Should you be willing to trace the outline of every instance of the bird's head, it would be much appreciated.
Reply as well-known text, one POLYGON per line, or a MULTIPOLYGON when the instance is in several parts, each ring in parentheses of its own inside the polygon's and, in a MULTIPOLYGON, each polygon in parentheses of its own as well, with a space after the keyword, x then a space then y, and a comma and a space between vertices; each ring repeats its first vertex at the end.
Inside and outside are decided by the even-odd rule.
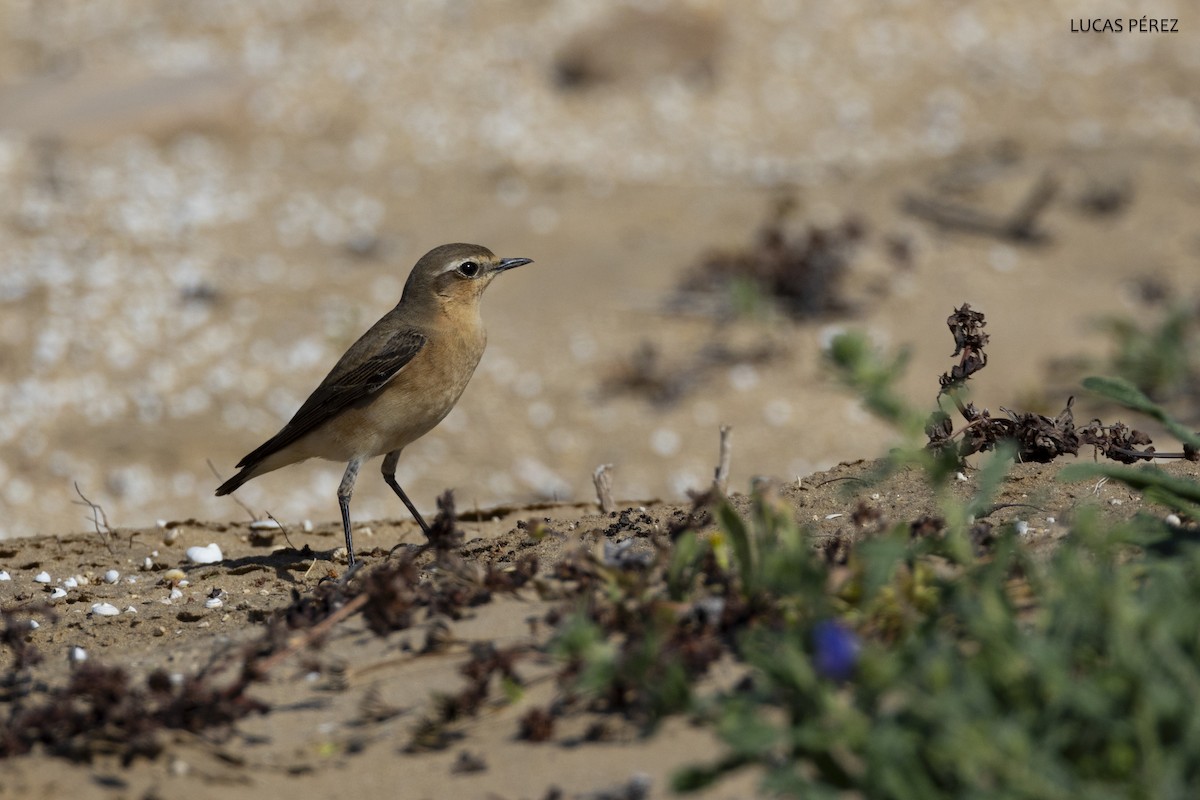
POLYGON ((406 283, 403 298, 411 301, 432 300, 442 305, 476 304, 485 289, 499 273, 532 262, 530 258, 499 258, 488 248, 473 244, 455 243, 440 246, 426 253, 415 265, 406 283))

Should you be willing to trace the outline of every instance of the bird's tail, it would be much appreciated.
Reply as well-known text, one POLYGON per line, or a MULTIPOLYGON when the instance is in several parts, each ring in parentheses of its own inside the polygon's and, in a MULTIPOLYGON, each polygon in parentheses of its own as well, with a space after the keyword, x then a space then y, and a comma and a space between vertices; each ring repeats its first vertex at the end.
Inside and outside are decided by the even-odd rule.
POLYGON ((233 492, 241 486, 245 482, 254 477, 256 464, 245 467, 229 479, 222 483, 217 489, 215 493, 218 496, 224 496, 233 492))

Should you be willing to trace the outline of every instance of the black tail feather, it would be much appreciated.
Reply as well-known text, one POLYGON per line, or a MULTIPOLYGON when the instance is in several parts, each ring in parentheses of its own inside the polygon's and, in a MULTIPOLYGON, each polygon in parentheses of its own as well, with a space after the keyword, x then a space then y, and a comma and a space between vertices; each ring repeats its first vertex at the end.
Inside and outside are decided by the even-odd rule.
POLYGON ((233 492, 237 489, 250 478, 251 467, 247 467, 242 469, 236 474, 218 487, 215 493, 218 496, 224 496, 233 492))

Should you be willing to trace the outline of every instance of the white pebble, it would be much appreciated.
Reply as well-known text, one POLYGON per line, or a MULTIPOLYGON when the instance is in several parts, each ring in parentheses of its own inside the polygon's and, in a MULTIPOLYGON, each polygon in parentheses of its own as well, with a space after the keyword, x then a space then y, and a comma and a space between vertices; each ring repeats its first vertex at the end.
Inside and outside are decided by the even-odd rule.
POLYGON ((144 570, 152 570, 154 566, 154 561, 149 557, 144 558, 144 570))
POLYGON ((220 562, 223 558, 220 548, 216 543, 210 543, 207 547, 197 546, 189 547, 185 553, 190 562, 200 564, 208 564, 220 562))
POLYGON ((1120 499, 1114 498, 1109 500, 1109 504, 1112 506, 1119 506, 1123 505, 1123 501, 1120 499))
POLYGON ((844 512, 839 512, 837 513, 833 513, 825 515, 824 520, 830 520, 838 518, 844 516, 844 512))
POLYGON ((10 581, 12 576, 6 571, 0 569, 0 581, 10 581))
POLYGON ((1018 257, 1016 252, 1013 248, 1002 245, 997 245, 992 247, 988 254, 988 261, 990 265, 995 271, 1003 273, 1008 273, 1014 270, 1018 262, 1018 257))
POLYGON ((205 602, 205 607, 209 609, 214 609, 223 607, 223 600, 219 597, 209 597, 205 602))
POLYGON ((164 519, 158 519, 156 522, 157 527, 161 529, 166 529, 168 522, 164 519))
POLYGON ((757 370, 752 366, 748 364, 738 364, 730 368, 728 374, 728 378, 731 385, 736 391, 743 392, 748 391, 756 387, 759 382, 759 375, 757 370))
POLYGON ((94 615, 103 616, 115 616, 121 613, 118 608, 111 604, 104 602, 91 605, 91 610, 94 615))
POLYGON ((1014 531, 1020 536, 1025 536, 1029 530, 1029 525, 1027 521, 1021 520, 1017 520, 1014 524, 1014 531))
POLYGON ((968 480, 967 476, 961 471, 957 472, 955 476, 956 480, 964 482, 968 480))
POLYGON ((764 408, 764 418, 768 424, 777 427, 785 425, 791 419, 792 413, 792 406, 788 401, 778 398, 768 401, 764 408))
POLYGON ((1047 523, 1052 525, 1056 523, 1056 518, 1053 516, 1049 516, 1045 519, 1047 523))
POLYGON ((29 620, 28 625, 31 630, 39 628, 40 624, 35 620, 29 620))
POLYGON ((273 519, 266 519, 262 520, 257 520, 250 523, 249 528, 252 530, 277 530, 281 528, 281 526, 279 522, 273 519))
POLYGON ((679 450, 681 443, 681 438, 677 432, 667 428, 658 428, 651 434, 651 447, 655 453, 661 456, 666 457, 673 455, 679 450))
POLYGON ((120 577, 120 573, 114 569, 110 569, 104 574, 103 578, 106 583, 111 584, 117 583, 120 577))
POLYGON ((1172 513, 1167 515, 1164 519, 1167 525, 1174 527, 1180 527, 1182 523, 1181 518, 1176 514, 1172 513))
POLYGON ((51 580, 51 578, 47 571, 42 571, 37 574, 34 578, 34 582, 45 583, 49 583, 51 580))
POLYGON ((313 529, 313 522, 309 519, 305 519, 303 522, 302 527, 305 532, 311 532, 313 529))
POLYGON ((130 605, 125 610, 126 613, 136 614, 137 610, 134 606, 130 605))
POLYGON ((73 589, 78 587, 78 581, 73 577, 69 577, 62 581, 63 587, 67 589, 73 589))
POLYGON ((81 663, 87 660, 88 656, 87 652, 84 648, 77 646, 68 647, 68 661, 71 663, 81 663))
POLYGON ((51 592, 50 597, 52 599, 59 599, 67 596, 67 592, 61 587, 57 587, 51 592))
POLYGON ((180 589, 176 588, 172 588, 169 594, 169 599, 174 600, 179 599, 183 597, 183 593, 180 589))

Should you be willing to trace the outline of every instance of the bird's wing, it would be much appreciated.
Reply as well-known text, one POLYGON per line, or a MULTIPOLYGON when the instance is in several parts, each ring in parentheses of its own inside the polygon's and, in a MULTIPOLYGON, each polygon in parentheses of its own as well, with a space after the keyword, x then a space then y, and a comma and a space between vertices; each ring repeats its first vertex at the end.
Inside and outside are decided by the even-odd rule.
POLYGON ((390 336, 382 346, 372 347, 373 354, 351 367, 342 367, 360 343, 356 344, 302 405, 290 421, 274 436, 242 459, 238 467, 254 464, 297 441, 347 408, 375 394, 397 375, 416 355, 426 343, 426 337, 414 329, 403 329, 390 336))

